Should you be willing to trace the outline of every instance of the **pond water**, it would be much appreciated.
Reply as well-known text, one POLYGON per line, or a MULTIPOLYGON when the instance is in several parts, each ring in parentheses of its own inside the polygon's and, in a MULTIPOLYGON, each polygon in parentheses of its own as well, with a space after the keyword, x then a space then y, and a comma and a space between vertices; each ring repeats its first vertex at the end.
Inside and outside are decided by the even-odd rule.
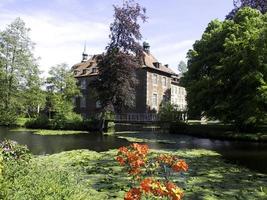
POLYGON ((44 136, 32 134, 30 131, 10 131, 8 128, 0 127, 0 140, 7 139, 15 140, 20 144, 27 145, 33 154, 40 155, 57 153, 59 152, 77 149, 87 149, 100 152, 126 145, 130 143, 128 140, 119 138, 119 136, 130 138, 146 139, 150 148, 159 149, 167 149, 171 150, 180 149, 200 149, 198 148, 213 150, 223 155, 223 158, 227 161, 232 163, 239 164, 260 172, 267 173, 267 144, 252 142, 223 141, 217 140, 198 138, 190 136, 169 134, 154 128, 147 127, 142 131, 131 131, 117 132, 115 136, 107 136, 97 133, 89 133, 73 135, 44 136))

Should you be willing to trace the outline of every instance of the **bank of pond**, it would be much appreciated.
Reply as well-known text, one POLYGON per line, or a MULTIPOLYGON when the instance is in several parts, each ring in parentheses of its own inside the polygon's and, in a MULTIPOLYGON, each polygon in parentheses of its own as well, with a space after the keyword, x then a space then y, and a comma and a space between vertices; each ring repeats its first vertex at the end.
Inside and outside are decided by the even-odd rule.
POLYGON ((154 154, 164 153, 176 155, 185 160, 189 164, 189 169, 186 173, 178 174, 173 181, 183 188, 185 195, 183 199, 201 199, 205 200, 214 199, 243 199, 248 200, 255 199, 267 199, 267 171, 263 171, 267 168, 264 164, 267 159, 267 146, 263 143, 233 142, 197 138, 189 136, 168 134, 164 131, 155 130, 155 127, 151 127, 147 126, 145 131, 118 131, 112 135, 105 135, 97 133, 85 133, 64 135, 37 135, 25 130, 11 130, 7 128, 0 128, 0 140, 7 138, 18 141, 21 144, 26 144, 34 155, 26 165, 22 164, 18 165, 10 164, 5 177, 1 183, 1 191, 2 199, 71 199, 75 200, 84 199, 123 199, 125 192, 129 190, 127 172, 122 169, 115 160, 115 156, 117 152, 117 148, 134 142, 147 143, 154 154))

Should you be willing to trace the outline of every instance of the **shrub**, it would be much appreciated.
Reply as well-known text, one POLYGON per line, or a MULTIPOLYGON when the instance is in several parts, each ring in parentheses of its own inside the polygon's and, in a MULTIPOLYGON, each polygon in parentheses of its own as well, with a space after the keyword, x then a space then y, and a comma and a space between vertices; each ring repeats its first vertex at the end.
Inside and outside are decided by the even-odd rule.
POLYGON ((53 167, 47 163, 38 164, 38 161, 34 160, 28 164, 16 164, 11 161, 6 163, 2 181, 1 182, 0 199, 24 200, 33 199, 43 199, 60 200, 64 199, 73 200, 85 200, 92 195, 90 195, 90 190, 86 188, 86 186, 78 183, 78 176, 76 179, 71 172, 66 169, 62 168, 53 167))
POLYGON ((12 110, 8 110, 0 108, 0 125, 3 126, 15 125, 15 121, 16 123, 17 116, 16 112, 12 110))
POLYGON ((11 140, 4 140, 4 141, 0 143, 0 150, 3 161, 3 162, 11 160, 18 161, 30 161, 28 160, 32 157, 31 156, 29 149, 26 146, 20 145, 16 142, 11 140))
POLYGON ((27 128, 44 129, 49 129, 50 127, 50 123, 48 117, 45 115, 41 115, 39 116, 35 119, 33 119, 31 120, 26 122, 25 125, 27 128))
POLYGON ((183 113, 185 112, 179 111, 177 107, 169 102, 167 102, 162 104, 161 105, 159 110, 159 114, 160 121, 165 122, 169 122, 185 120, 183 118, 183 113))

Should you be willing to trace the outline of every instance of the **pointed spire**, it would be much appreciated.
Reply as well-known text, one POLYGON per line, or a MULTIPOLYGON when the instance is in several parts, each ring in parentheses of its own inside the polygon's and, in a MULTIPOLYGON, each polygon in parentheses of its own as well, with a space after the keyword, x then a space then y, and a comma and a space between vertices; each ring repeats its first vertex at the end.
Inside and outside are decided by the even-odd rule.
POLYGON ((82 54, 82 62, 86 62, 88 58, 88 54, 86 52, 86 42, 85 40, 84 46, 84 50, 82 54))

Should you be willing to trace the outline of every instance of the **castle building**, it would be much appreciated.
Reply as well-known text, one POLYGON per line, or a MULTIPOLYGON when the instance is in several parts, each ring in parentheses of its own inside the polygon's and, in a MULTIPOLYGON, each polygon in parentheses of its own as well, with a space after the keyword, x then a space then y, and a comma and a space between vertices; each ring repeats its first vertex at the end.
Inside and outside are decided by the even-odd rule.
MULTIPOLYGON (((186 110, 186 100, 185 102, 186 93, 185 88, 179 86, 179 80, 178 75, 171 70, 168 65, 161 64, 150 52, 150 47, 148 43, 144 42, 143 45, 143 65, 136 70, 136 76, 139 82, 136 88, 136 106, 128 112, 135 113, 149 113, 158 111, 162 102, 168 101, 177 106, 178 109, 182 110, 186 110)), ((88 85, 92 81, 99 75, 98 66, 98 62, 100 55, 93 55, 88 60, 88 56, 84 51, 82 55, 82 61, 72 67, 74 76, 78 81, 81 91, 81 95, 74 98, 74 102, 76 111, 84 116, 90 116, 100 111, 101 109, 101 102, 97 98, 96 91, 88 85)))

